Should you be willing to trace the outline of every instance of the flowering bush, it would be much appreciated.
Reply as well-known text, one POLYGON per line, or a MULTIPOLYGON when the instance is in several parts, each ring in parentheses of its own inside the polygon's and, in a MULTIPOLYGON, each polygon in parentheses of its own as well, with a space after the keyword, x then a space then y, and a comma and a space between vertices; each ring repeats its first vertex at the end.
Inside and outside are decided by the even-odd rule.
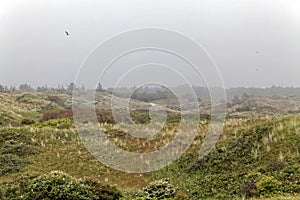
POLYGON ((139 192, 141 193, 136 196, 144 197, 146 199, 158 199, 173 198, 175 197, 178 190, 178 188, 173 186, 168 178, 165 179, 162 179, 151 183, 141 191, 139 192))
POLYGON ((69 200, 78 199, 91 199, 95 200, 100 199, 106 199, 111 200, 118 199, 122 196, 120 192, 114 187, 108 186, 104 186, 98 182, 92 181, 83 181, 72 177, 62 172, 58 171, 54 171, 50 173, 40 176, 34 179, 29 181, 25 189, 23 194, 21 194, 20 199, 29 200, 52 199, 52 200, 59 199, 69 200))

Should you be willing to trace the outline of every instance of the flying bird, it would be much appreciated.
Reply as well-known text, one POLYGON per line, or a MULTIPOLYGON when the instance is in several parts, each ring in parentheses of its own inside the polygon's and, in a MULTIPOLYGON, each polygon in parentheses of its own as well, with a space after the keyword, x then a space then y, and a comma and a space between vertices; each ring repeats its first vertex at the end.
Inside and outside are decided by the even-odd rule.
POLYGON ((69 32, 67 31, 65 31, 65 33, 68 37, 69 36, 69 32))

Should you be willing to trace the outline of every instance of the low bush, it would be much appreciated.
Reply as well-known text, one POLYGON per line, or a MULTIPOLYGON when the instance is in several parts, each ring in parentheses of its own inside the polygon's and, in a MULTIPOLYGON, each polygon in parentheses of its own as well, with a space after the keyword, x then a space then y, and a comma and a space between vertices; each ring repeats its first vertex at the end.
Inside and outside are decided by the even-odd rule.
POLYGON ((27 93, 25 94, 24 94, 18 97, 17 100, 18 102, 25 103, 31 103, 36 100, 40 100, 40 97, 37 96, 32 94, 27 93))
MULTIPOLYGON (((138 109, 140 110, 135 110, 130 112, 130 116, 135 123, 140 124, 149 124, 151 120, 149 113, 149 110, 145 109, 138 109)), ((167 115, 166 122, 169 123, 177 123, 181 121, 181 115, 178 113, 167 111, 167 115)))
POLYGON ((24 125, 28 125, 35 124, 35 121, 31 119, 25 118, 26 119, 22 119, 21 124, 24 125))
POLYGON ((32 141, 30 136, 32 133, 27 129, 5 128, 0 130, 0 176, 5 174, 19 171, 25 166, 29 163, 24 157, 25 156, 38 153, 38 148, 36 147, 36 143, 32 141))
POLYGON ((294 165, 290 165, 285 167, 278 175, 278 179, 282 182, 284 183, 283 188, 283 192, 288 193, 294 194, 296 193, 300 193, 300 164, 296 164, 294 165))
POLYGON ((35 145, 36 143, 32 141, 32 139, 33 133, 28 129, 24 128, 18 129, 20 128, 2 128, 4 129, 0 129, 0 146, 4 145, 6 141, 10 141, 11 140, 19 142, 17 143, 22 143, 30 145, 35 145))
POLYGON ((14 154, 20 156, 28 155, 32 154, 36 154, 38 152, 37 148, 31 145, 24 144, 14 140, 7 140, 9 141, 5 141, 4 144, 0 146, 0 153, 3 154, 14 154))
POLYGON ((139 110, 135 110, 130 112, 130 116, 135 123, 140 124, 149 124, 151 120, 150 118, 149 111, 150 110, 145 109, 141 109, 139 110))
POLYGON ((112 111, 105 110, 99 109, 97 109, 96 112, 97 119, 99 123, 106 123, 115 124, 115 120, 113 115, 112 112, 112 111))
POLYGON ((19 123, 14 117, 10 116, 9 115, 4 113, 0 113, 0 125, 5 126, 10 124, 11 125, 15 126, 19 125, 19 123))
POLYGON ((173 198, 176 196, 178 189, 179 188, 175 187, 171 184, 169 179, 162 179, 151 183, 146 187, 138 193, 137 192, 136 197, 139 197, 147 199, 162 199, 173 198))
POLYGON ((72 121, 68 118, 63 118, 59 119, 53 119, 37 124, 33 125, 36 127, 42 128, 43 127, 55 127, 61 129, 67 129, 71 127, 72 127, 72 121))
POLYGON ((257 184, 259 177, 262 175, 259 173, 251 173, 247 175, 246 174, 244 182, 242 186, 242 194, 247 198, 253 197, 255 194, 253 193, 255 193, 257 189, 256 182, 257 184))
POLYGON ((57 105, 53 104, 55 103, 50 103, 48 104, 47 104, 43 106, 42 105, 42 110, 43 112, 48 111, 49 111, 53 110, 58 109, 57 105))
POLYGON ((248 106, 241 106, 235 109, 237 110, 235 111, 239 112, 243 112, 252 111, 252 108, 248 106))
POLYGON ((8 173, 15 172, 19 171, 22 167, 23 168, 26 163, 20 158, 16 155, 12 154, 2 154, 4 155, 0 155, 0 176, 8 173))
POLYGON ((97 200, 104 199, 111 200, 120 199, 122 196, 121 192, 116 188, 111 186, 101 184, 95 181, 89 180, 83 181, 70 176, 62 172, 58 171, 54 171, 47 174, 42 175, 35 178, 28 178, 20 184, 11 184, 10 187, 6 188, 5 194, 2 195, 9 199, 36 200, 50 199, 53 200, 62 200, 60 199, 69 200, 79 199, 88 200, 97 200))
POLYGON ((122 197, 122 193, 115 187, 108 185, 104 185, 96 181, 89 179, 86 180, 80 182, 83 183, 83 184, 89 186, 93 193, 96 198, 96 199, 100 199, 111 200, 119 199, 122 197))
POLYGON ((60 106, 64 106, 64 100, 57 96, 51 95, 46 98, 46 99, 54 103, 55 103, 60 106))
POLYGON ((266 197, 273 196, 273 195, 281 193, 281 190, 282 182, 279 181, 274 178, 275 177, 269 176, 263 176, 256 184, 256 193, 255 191, 256 196, 262 196, 266 197))
POLYGON ((58 119, 67 118, 71 120, 73 119, 73 114, 72 110, 58 110, 56 111, 48 112, 44 114, 40 120, 40 122, 48 121, 49 120, 54 119, 58 119))

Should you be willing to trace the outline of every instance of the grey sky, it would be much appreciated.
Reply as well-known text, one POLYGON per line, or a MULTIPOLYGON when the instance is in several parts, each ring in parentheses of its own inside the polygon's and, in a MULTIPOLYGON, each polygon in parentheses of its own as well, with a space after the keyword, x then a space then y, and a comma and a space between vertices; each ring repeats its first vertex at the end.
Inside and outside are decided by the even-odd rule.
MULTIPOLYGON (((34 0, 0 0, 0 84, 11 85, 18 85, 25 82, 35 86, 42 85, 56 86, 60 84, 66 84, 74 80, 79 66, 93 48, 108 38, 121 32, 144 27, 160 27, 178 31, 194 39, 205 48, 220 70, 226 87, 239 86, 269 86, 273 85, 292 86, 300 86, 300 1, 296 0, 189 0, 182 1, 122 0, 34 0), (69 31, 70 35, 66 37, 65 30, 69 31)), ((103 83, 104 86, 109 86, 109 81, 103 83)))

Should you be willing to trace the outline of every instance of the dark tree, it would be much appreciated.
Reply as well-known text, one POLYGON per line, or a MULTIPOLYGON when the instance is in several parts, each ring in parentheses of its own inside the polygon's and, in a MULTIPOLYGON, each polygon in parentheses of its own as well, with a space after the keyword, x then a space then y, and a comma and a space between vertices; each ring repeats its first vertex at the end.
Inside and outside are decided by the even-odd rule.
POLYGON ((105 91, 102 86, 101 83, 98 83, 98 85, 96 89, 97 92, 101 92, 105 91))
POLYGON ((26 91, 33 91, 34 89, 29 85, 25 83, 26 84, 22 84, 19 86, 19 90, 26 91))
POLYGON ((235 104, 239 104, 241 100, 240 99, 236 94, 233 98, 232 103, 235 104))
POLYGON ((71 83, 67 85, 67 90, 70 91, 74 90, 75 89, 75 85, 72 81, 71 83))

